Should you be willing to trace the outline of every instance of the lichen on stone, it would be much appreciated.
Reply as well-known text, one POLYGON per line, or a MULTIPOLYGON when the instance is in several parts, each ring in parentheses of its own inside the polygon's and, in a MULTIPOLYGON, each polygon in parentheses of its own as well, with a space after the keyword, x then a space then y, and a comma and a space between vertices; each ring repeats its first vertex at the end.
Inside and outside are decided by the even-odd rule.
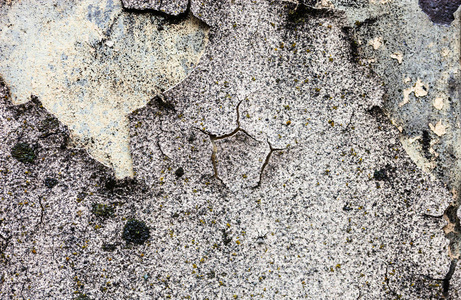
POLYGON ((97 216, 102 217, 106 217, 104 218, 110 217, 114 215, 114 208, 106 204, 96 203, 95 202, 92 206, 92 213, 97 216))
POLYGON ((150 236, 150 231, 146 224, 142 221, 140 221, 133 219, 129 219, 123 229, 122 237, 127 243, 127 244, 131 243, 140 245, 144 243, 150 236))
POLYGON ((18 143, 14 145, 15 146, 11 149, 11 153, 12 157, 19 161, 23 163, 33 163, 36 157, 35 151, 34 150, 29 144, 25 143, 18 143))

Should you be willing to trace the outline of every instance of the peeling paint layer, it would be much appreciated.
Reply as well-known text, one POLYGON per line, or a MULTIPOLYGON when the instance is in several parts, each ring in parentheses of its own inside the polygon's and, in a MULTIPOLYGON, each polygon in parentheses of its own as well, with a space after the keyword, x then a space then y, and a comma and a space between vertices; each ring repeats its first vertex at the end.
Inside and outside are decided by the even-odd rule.
POLYGON ((10 89, 13 103, 20 104, 29 101, 31 95, 38 96, 45 107, 70 128, 76 146, 86 148, 93 157, 107 166, 113 167, 118 178, 133 176, 127 118, 127 114, 143 106, 156 95, 176 85, 193 70, 206 46, 208 30, 205 24, 191 16, 178 24, 171 24, 162 17, 146 13, 132 13, 123 10, 120 2, 111 0, 69 2, 65 1, 48 1, 40 2, 29 0, 14 3, 12 7, 4 6, 0 15, 0 73, 10 89))

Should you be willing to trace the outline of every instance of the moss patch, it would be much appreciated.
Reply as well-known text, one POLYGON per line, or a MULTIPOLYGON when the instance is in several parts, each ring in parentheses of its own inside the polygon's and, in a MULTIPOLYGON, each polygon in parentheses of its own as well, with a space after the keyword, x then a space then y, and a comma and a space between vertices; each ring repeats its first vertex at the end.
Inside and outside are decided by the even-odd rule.
POLYGON ((102 217, 106 217, 104 218, 110 217, 114 215, 114 208, 106 204, 94 203, 92 206, 92 213, 97 216, 102 217))
POLYGON ((34 149, 27 144, 25 143, 18 143, 12 148, 11 153, 12 157, 19 161, 23 163, 33 163, 36 157, 34 149))

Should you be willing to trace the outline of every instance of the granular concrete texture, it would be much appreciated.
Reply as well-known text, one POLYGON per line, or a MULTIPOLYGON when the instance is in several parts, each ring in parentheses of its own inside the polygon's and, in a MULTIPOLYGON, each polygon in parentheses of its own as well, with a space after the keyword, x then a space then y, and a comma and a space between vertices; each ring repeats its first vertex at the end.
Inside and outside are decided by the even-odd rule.
POLYGON ((189 0, 177 0, 173 1, 153 0, 122 0, 123 6, 128 9, 143 10, 154 10, 166 13, 166 14, 176 16, 180 14, 185 13, 188 8, 189 0))
MULTIPOLYGON (((208 41, 196 66, 179 83, 128 115, 129 143, 134 178, 119 179, 116 172, 74 145, 74 131, 44 103, 59 103, 59 99, 44 99, 32 91, 31 101, 16 106, 7 74, 1 73, 6 84, 2 84, 0 111, 0 170, 1 190, 0 213, 0 290, 5 299, 235 299, 263 298, 276 299, 420 299, 459 298, 461 283, 456 269, 458 250, 457 188, 454 173, 435 172, 442 162, 422 171, 417 156, 420 150, 408 151, 405 133, 412 128, 426 131, 432 141, 439 128, 431 119, 435 132, 421 127, 400 111, 394 78, 401 76, 399 55, 386 61, 379 57, 368 66, 368 52, 401 39, 397 33, 382 29, 388 37, 381 41, 372 28, 351 21, 355 13, 372 13, 371 6, 387 2, 393 11, 402 12, 402 6, 391 1, 356 1, 354 8, 345 1, 189 1, 180 16, 166 9, 158 16, 163 4, 151 1, 124 1, 122 11, 136 18, 163 18, 167 24, 181 24, 193 16, 209 26, 208 41), (137 224, 140 233, 127 238, 123 233, 126 224, 137 224), (388 116, 400 127, 401 131, 389 121, 388 116), (364 44, 366 33, 371 43, 364 44)), ((429 79, 441 76, 438 70, 425 69, 428 77, 413 78, 408 104, 400 106, 410 111, 415 103, 430 94, 429 79)), ((423 18, 428 30, 454 30, 450 26, 434 24, 419 7, 418 18, 423 18)), ((402 59, 405 68, 420 70, 419 62, 410 58, 402 59)), ((412 113, 437 120, 435 113, 422 107, 412 113)), ((136 80, 128 73, 126 81, 147 80, 151 73, 140 73, 136 80)), ((378 16, 376 22, 392 22, 392 13, 378 16)), ((455 170, 456 159, 450 160, 440 151, 450 170, 455 170)), ((449 139, 440 141, 441 145, 455 146, 453 130, 449 139)), ((11 11, 16 4, 4 3, 1 12, 11 11)), ((183 6, 185 1, 168 1, 169 5, 183 6)), ((459 65, 448 61, 449 72, 459 65)), ((119 44, 128 51, 132 44, 119 44)), ((456 118, 446 112, 447 121, 456 118)), ((441 82, 438 89, 448 88, 441 82)))
MULTIPOLYGON (((332 1, 338 5, 338 9, 345 11, 351 31, 355 37, 361 63, 369 66, 385 83, 386 97, 384 103, 384 108, 394 124, 399 128, 403 145, 418 166, 431 173, 450 186, 459 186, 459 145, 460 127, 458 118, 460 109, 458 105, 459 93, 460 20, 458 13, 455 21, 443 25, 434 23, 420 7, 437 7, 438 11, 443 11, 447 1, 380 1, 372 1, 359 7, 353 7, 343 1, 332 1)), ((452 11, 448 16, 454 19, 452 11)), ((449 1, 454 5, 457 1, 449 1)))

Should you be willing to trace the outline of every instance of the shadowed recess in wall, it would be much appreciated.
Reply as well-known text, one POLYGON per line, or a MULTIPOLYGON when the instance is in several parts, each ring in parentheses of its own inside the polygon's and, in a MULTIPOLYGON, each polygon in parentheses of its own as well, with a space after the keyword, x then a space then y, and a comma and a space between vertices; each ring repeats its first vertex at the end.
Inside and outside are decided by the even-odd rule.
POLYGON ((29 101, 32 95, 37 96, 45 108, 53 114, 63 123, 68 126, 76 146, 87 149, 91 156, 105 165, 114 169, 117 178, 132 177, 133 171, 129 139, 128 114, 144 106, 155 96, 175 86, 192 72, 204 51, 208 38, 208 25, 183 11, 176 17, 151 11, 141 12, 124 9, 120 1, 108 0, 70 2, 59 0, 41 2, 27 0, 0 7, 0 73, 10 90, 13 104, 21 104, 29 101))
POLYGON ((433 23, 437 24, 446 25, 450 25, 454 20, 454 15, 453 15, 461 4, 461 0, 419 0, 419 5, 424 12, 428 15, 433 23))

